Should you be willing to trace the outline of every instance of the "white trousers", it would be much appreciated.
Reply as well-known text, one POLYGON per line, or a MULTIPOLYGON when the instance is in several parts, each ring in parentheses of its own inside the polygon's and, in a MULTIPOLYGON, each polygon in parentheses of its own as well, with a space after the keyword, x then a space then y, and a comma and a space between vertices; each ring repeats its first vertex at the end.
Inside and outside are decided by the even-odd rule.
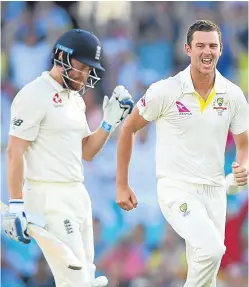
POLYGON ((212 186, 179 182, 175 182, 166 178, 160 178, 157 186, 158 194, 158 199, 161 210, 165 218, 172 227, 186 242, 186 255, 188 266, 187 280, 184 287, 216 287, 216 279, 222 257, 226 249, 224 245, 225 224, 226 216, 226 195, 225 188, 212 186))
POLYGON ((81 183, 51 183, 37 182, 26 180, 24 185, 23 192, 24 197, 25 211, 44 220, 46 224, 47 230, 58 238, 70 248, 83 265, 82 270, 72 270, 63 265, 59 257, 49 252, 49 246, 38 239, 36 240, 44 255, 52 271, 55 281, 57 287, 88 287, 95 274, 90 274, 94 267, 93 263, 94 253, 92 219, 92 210, 89 196, 83 184, 81 183))

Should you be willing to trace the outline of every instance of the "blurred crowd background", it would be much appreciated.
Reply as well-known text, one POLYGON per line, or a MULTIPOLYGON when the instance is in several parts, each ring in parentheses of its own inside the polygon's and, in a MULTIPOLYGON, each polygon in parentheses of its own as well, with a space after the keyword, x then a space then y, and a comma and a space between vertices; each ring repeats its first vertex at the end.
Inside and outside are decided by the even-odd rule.
MULTIPOLYGON (((52 47, 57 37, 70 28, 76 27, 92 31, 100 38, 103 45, 104 57, 103 64, 106 69, 101 81, 94 90, 88 92, 84 97, 89 125, 92 130, 98 127, 102 118, 102 99, 105 94, 110 96, 114 87, 118 84, 125 85, 137 101, 151 83, 175 74, 188 65, 189 61, 183 50, 188 27, 197 19, 207 19, 215 21, 221 27, 224 49, 218 68, 223 75, 241 87, 247 98, 248 94, 248 2, 157 2, 130 2, 126 1, 108 2, 75 1, 51 2, 25 2, 21 1, 9 2, 1 1, 1 167, 1 199, 7 203, 8 197, 6 178, 6 150, 10 117, 10 105, 17 92, 26 84, 51 67, 50 55, 52 47)), ((95 259, 98 275, 105 274, 109 280, 109 287, 178 287, 183 286, 186 273, 186 264, 184 243, 169 226, 162 216, 157 202, 154 154, 155 150, 155 128, 152 124, 140 132, 137 137, 131 165, 130 182, 138 197, 139 204, 137 209, 126 213, 119 209, 115 202, 116 142, 119 130, 113 134, 101 153, 91 162, 84 162, 86 185, 92 200, 95 243, 95 259)), ((223 259, 218 278, 218 287, 248 287, 248 196, 246 190, 237 196, 228 196, 228 212, 226 234, 227 251, 223 259)), ((35 242, 26 246, 8 239, 2 235, 1 257, 2 273, 1 287, 55 287, 51 273, 35 242)), ((230 133, 227 141, 225 174, 230 173, 235 154, 234 143, 230 133)))

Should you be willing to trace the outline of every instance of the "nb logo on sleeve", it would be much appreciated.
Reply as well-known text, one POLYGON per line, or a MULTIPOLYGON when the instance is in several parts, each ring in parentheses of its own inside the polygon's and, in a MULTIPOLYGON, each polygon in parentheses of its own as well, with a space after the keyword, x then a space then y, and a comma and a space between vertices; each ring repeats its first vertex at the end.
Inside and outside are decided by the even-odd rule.
POLYGON ((23 122, 23 120, 15 117, 14 119, 13 117, 12 124, 16 126, 21 126, 21 125, 23 122))

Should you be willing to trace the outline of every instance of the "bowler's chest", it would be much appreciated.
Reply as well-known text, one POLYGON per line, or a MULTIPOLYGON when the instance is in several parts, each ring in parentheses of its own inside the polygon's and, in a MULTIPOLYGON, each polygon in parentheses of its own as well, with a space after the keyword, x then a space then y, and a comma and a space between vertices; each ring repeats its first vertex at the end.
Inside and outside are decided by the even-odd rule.
POLYGON ((186 131, 198 130, 202 132, 206 130, 220 131, 227 128, 229 126, 231 119, 231 106, 226 94, 217 95, 211 100, 202 105, 197 97, 191 94, 185 95, 171 103, 171 106, 167 116, 167 122, 173 127, 177 129, 181 129, 186 131))

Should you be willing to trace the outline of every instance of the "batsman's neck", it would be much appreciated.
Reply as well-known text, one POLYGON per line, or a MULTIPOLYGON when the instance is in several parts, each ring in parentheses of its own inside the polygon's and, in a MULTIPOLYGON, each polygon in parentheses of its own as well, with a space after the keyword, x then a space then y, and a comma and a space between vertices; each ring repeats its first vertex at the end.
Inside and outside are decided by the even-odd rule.
POLYGON ((215 79, 215 71, 211 72, 213 73, 205 74, 201 73, 196 69, 192 67, 191 67, 190 71, 193 84, 194 87, 197 92, 200 91, 204 93, 209 93, 212 89, 214 85, 215 79))

